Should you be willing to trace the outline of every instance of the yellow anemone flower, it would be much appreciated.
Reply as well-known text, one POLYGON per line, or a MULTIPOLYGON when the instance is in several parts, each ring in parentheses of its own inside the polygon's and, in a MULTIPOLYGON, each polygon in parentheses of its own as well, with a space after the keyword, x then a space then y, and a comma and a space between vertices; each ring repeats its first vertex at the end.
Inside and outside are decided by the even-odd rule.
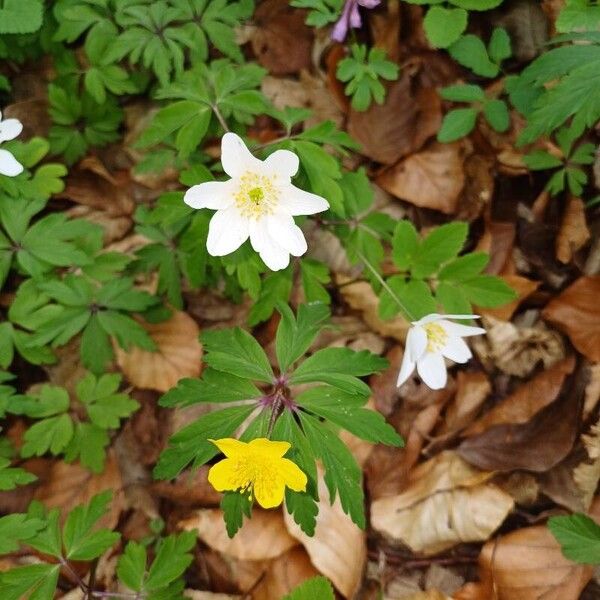
POLYGON ((274 441, 264 438, 255 439, 247 443, 231 438, 224 438, 217 440, 211 440, 227 458, 212 466, 208 475, 208 481, 218 491, 234 491, 238 490, 242 493, 248 492, 254 495, 259 505, 265 508, 274 508, 282 503, 286 486, 295 491, 306 491, 307 477, 296 464, 282 456, 292 447, 288 442, 274 441))

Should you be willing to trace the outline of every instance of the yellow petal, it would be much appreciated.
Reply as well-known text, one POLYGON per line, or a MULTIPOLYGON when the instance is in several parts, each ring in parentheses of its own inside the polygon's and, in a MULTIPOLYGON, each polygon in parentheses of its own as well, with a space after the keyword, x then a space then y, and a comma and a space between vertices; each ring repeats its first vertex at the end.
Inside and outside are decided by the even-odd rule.
POLYGON ((255 482, 253 489, 254 496, 259 505, 265 508, 273 508, 278 506, 283 502, 285 487, 282 479, 278 478, 275 480, 265 481, 264 479, 255 482))
POLYGON ((240 480, 239 473, 236 461, 232 459, 226 458, 211 467, 208 474, 208 481, 217 491, 236 490, 246 484, 246 482, 240 480))
POLYGON ((291 445, 290 443, 282 441, 272 441, 266 438, 258 438, 249 442, 249 446, 254 450, 264 453, 273 458, 281 457, 290 449, 291 445))
POLYGON ((236 439, 232 438, 223 438, 218 440, 209 439, 222 453, 229 458, 240 454, 247 450, 247 444, 236 439))
POLYGON ((283 458, 278 461, 277 469, 284 481, 285 485, 295 491, 305 491, 307 483, 307 476, 295 463, 288 459, 283 458))

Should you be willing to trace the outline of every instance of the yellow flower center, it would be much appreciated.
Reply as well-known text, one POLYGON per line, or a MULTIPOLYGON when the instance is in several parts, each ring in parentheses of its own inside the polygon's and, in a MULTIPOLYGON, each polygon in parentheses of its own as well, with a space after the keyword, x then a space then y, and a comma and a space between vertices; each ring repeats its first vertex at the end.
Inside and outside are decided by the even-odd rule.
POLYGON ((444 327, 438 323, 428 323, 423 326, 427 335, 427 352, 433 353, 436 352, 440 352, 446 344, 448 339, 448 334, 444 327))
POLYGON ((277 487, 281 485, 278 471, 273 463, 258 453, 237 458, 235 467, 236 479, 240 484, 239 490, 242 494, 248 492, 251 499, 254 486, 261 486, 265 493, 271 495, 277 487))
POLYGON ((250 172, 246 172, 240 178, 240 182, 239 187, 235 195, 236 204, 240 212, 243 217, 257 219, 265 215, 272 214, 279 198, 279 194, 274 182, 274 178, 259 174, 250 172))

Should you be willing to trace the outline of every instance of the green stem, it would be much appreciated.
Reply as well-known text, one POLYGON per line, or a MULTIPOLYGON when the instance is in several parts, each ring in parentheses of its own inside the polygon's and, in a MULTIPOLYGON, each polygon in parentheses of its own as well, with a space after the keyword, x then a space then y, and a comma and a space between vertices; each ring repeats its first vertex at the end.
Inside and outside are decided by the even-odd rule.
POLYGON ((370 270, 373 275, 390 296, 397 304, 404 313, 410 322, 418 320, 416 318, 392 289, 366 257, 359 251, 357 251, 357 255, 366 267, 370 270))
POLYGON ((226 132, 230 132, 230 130, 225 120, 216 103, 211 105, 211 107, 215 115, 221 126, 224 130, 226 132))

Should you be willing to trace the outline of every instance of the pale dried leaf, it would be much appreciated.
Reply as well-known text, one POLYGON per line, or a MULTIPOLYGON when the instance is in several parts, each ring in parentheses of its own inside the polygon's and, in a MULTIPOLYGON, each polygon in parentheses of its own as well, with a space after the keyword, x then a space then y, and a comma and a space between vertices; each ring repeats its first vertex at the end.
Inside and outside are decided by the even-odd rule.
POLYGON ((258 509, 253 510, 252 518, 245 520, 243 526, 233 538, 229 538, 226 530, 222 509, 202 509, 192 513, 189 517, 179 521, 178 528, 190 531, 195 531, 200 539, 212 548, 239 560, 263 560, 276 558, 284 553, 297 544, 297 540, 289 534, 284 524, 280 511, 265 511, 258 509))
POLYGON ((329 494, 321 473, 318 480, 319 505, 315 535, 311 537, 307 536, 295 522, 292 516, 285 512, 284 519, 289 532, 304 546, 310 557, 312 564, 335 585, 338 590, 347 598, 353 598, 361 583, 367 556, 366 537, 365 532, 355 525, 343 511, 338 496, 332 506, 329 501, 329 494))
POLYGON ((446 412, 444 421, 441 428, 440 433, 443 434, 459 430, 470 424, 476 415, 490 393, 492 388, 489 379, 482 371, 472 372, 459 371, 456 376, 457 393, 453 401, 449 406, 446 412))
POLYGON ((447 214, 452 214, 456 211, 458 199, 465 183, 463 148, 460 143, 446 144, 435 143, 423 151, 412 155, 382 173, 377 179, 377 183, 383 188, 398 198, 409 202, 420 207, 438 210, 447 214))
POLYGON ((414 551, 429 554, 440 552, 461 542, 471 542, 485 540, 504 520, 514 505, 510 496, 488 481, 492 474, 473 468, 454 452, 446 451, 415 468, 411 475, 409 484, 401 494, 375 500, 371 506, 371 523, 373 528, 396 541, 402 541, 414 551))
POLYGON ((184 592, 184 597, 193 600, 234 600, 242 598, 242 596, 236 595, 216 593, 206 591, 202 591, 190 589, 186 589, 184 592))
POLYGON ((575 252, 582 248, 590 238, 590 232, 587 226, 585 212, 585 205, 582 200, 573 196, 569 196, 558 235, 556 241, 556 256, 558 260, 565 264, 571 261, 575 252))
POLYGON ((589 434, 582 435, 582 439, 589 458, 590 459, 579 464, 573 471, 573 478, 582 495, 583 506, 587 509, 591 506, 600 478, 600 419, 591 428, 589 434))
POLYGON ((590 376, 588 384, 586 388, 583 413, 583 418, 586 419, 593 411, 600 400, 600 362, 599 364, 590 365, 590 376))
POLYGON ((184 312, 175 312, 168 320, 158 323, 141 323, 157 345, 157 351, 152 352, 133 346, 127 352, 115 344, 117 363, 127 377, 136 387, 165 392, 174 387, 181 378, 199 376, 201 369, 202 347, 198 339, 199 329, 195 321, 184 312))

